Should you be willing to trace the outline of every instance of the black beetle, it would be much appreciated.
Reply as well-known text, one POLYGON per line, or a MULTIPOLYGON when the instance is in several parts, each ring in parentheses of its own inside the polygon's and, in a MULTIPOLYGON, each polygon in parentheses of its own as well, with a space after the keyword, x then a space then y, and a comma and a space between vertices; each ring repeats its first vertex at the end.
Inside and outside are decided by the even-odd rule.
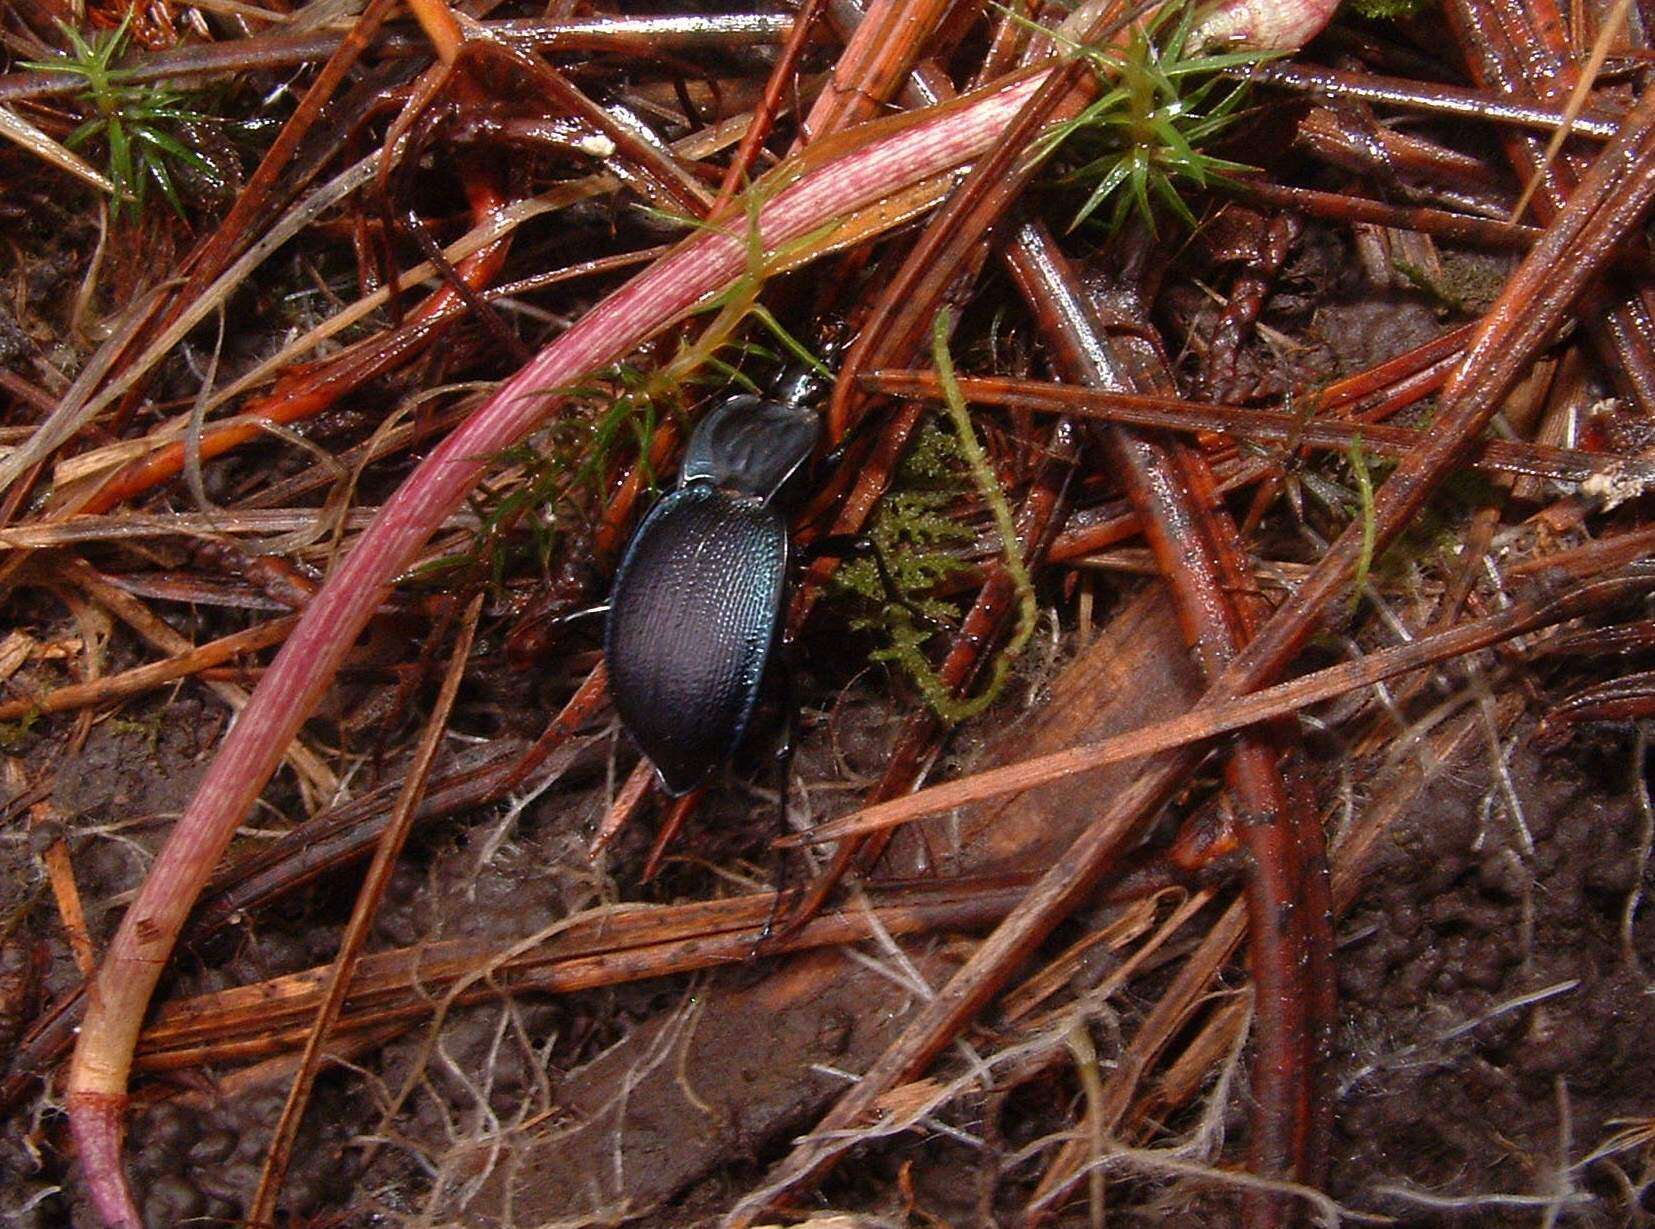
POLYGON ((818 413, 802 404, 818 385, 809 375, 795 375, 775 399, 739 394, 717 405, 692 432, 681 467, 679 485, 649 512, 628 544, 612 588, 603 641, 611 692, 623 724, 653 764, 666 792, 675 797, 689 793, 733 755, 749 724, 783 615, 789 556, 788 525, 772 501, 810 455, 821 433, 818 413))

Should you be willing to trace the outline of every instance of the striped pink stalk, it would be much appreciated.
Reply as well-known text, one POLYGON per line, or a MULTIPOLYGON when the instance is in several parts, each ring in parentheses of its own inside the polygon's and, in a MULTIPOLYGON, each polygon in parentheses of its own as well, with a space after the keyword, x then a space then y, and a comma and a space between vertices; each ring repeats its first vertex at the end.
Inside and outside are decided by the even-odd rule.
MULTIPOLYGON (((365 624, 438 526, 461 502, 493 459, 556 414, 563 390, 619 359, 703 300, 733 285, 747 273, 746 221, 738 212, 729 233, 700 232, 600 303, 504 385, 407 478, 311 603, 232 728, 183 817, 179 819, 129 910, 94 980, 70 1070, 67 1106, 89 1193, 110 1229, 143 1229, 120 1159, 128 1074, 144 1012, 188 912, 229 842, 365 624)), ((869 138, 832 159, 804 154, 802 174, 763 206, 757 221, 764 248, 771 252, 859 208, 971 161, 992 146, 1045 77, 1035 73, 941 106, 893 131, 873 130, 869 138)), ((1271 45, 1293 45, 1326 22, 1333 5, 1327 0, 1288 10, 1277 0, 1244 0, 1209 19, 1271 45)))
MULTIPOLYGON (((387 503, 313 600, 228 734, 188 808, 171 833, 114 938, 94 982, 69 1073, 68 1108, 89 1191, 110 1229, 142 1229, 120 1160, 120 1125, 131 1058, 147 1004, 188 912, 233 835, 371 615, 441 522, 457 508, 492 460, 556 414, 563 390, 616 361, 702 300, 732 285, 747 273, 746 220, 737 212, 729 234, 702 231, 601 302, 506 383, 415 470, 387 503)), ((1044 78, 1032 75, 935 115, 808 172, 769 201, 757 221, 767 252, 898 190, 967 163, 989 146, 1044 78)))

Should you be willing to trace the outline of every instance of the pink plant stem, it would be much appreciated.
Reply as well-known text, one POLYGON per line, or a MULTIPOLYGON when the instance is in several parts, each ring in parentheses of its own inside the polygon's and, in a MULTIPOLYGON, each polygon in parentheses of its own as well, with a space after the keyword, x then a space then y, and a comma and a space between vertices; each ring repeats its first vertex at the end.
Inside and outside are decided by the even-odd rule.
MULTIPOLYGON (((232 836, 364 625, 435 529, 456 508, 494 458, 546 421, 562 403, 559 391, 617 360, 702 300, 746 274, 745 223, 738 211, 728 233, 701 232, 604 300, 518 373, 421 464, 389 501, 312 602, 242 712, 123 920, 89 993, 88 1010, 71 1063, 68 1091, 69 1116, 95 1206, 111 1229, 142 1229, 120 1162, 120 1124, 131 1057, 147 1004, 189 910, 232 836)), ((1024 77, 820 166, 777 194, 762 210, 758 224, 769 252, 891 192, 965 163, 989 147, 1044 78, 1024 77)))
MULTIPOLYGON (((188 913, 230 840, 371 615, 436 528, 457 507, 492 460, 550 418, 562 403, 561 390, 615 361, 705 299, 747 274, 746 221, 737 210, 724 233, 701 231, 604 300, 517 374, 423 462, 389 501, 311 603, 233 727, 183 817, 178 821, 128 912, 89 991, 88 1008, 71 1064, 66 1096, 70 1120, 93 1205, 110 1229, 143 1229, 122 1165, 121 1138, 128 1075, 144 1012, 188 913)), ((824 162, 825 142, 803 155, 804 172, 764 205, 757 223, 767 252, 888 195, 967 163, 991 147, 1046 78, 1036 73, 1008 79, 899 126, 866 129, 867 139, 824 162)), ((1333 10, 1331 0, 1243 0, 1208 17, 1205 29, 1267 47, 1293 47, 1321 28, 1333 10)))

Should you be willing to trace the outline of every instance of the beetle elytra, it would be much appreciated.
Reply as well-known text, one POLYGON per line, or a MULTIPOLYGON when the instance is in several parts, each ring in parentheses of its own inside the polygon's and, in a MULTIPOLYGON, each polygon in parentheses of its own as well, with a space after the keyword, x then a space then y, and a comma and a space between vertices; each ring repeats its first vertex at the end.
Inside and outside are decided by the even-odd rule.
POLYGON ((733 755, 748 727, 783 615, 789 556, 787 525, 772 501, 814 449, 821 430, 818 413, 799 404, 797 395, 779 401, 741 394, 719 404, 696 427, 686 448, 678 486, 649 512, 628 544, 613 585, 603 639, 612 695, 623 724, 654 765, 665 791, 675 797, 690 792, 733 755))

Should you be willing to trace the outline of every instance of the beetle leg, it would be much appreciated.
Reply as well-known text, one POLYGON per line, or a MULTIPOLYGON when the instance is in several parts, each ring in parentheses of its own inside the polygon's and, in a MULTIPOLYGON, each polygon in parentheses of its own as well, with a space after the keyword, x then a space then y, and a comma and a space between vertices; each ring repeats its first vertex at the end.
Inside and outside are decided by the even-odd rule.
POLYGON ((602 603, 567 612, 557 616, 551 621, 554 625, 563 625, 587 618, 608 614, 611 608, 611 603, 607 601, 602 603))
MULTIPOLYGON (((797 680, 794 656, 794 641, 785 634, 776 645, 770 667, 778 679, 782 705, 781 737, 772 756, 779 779, 777 790, 778 803, 775 824, 778 835, 786 835, 789 829, 788 820, 797 729, 797 680)), ((785 847, 773 846, 771 874, 775 895, 763 928, 751 954, 756 957, 776 935, 777 921, 781 917, 789 864, 785 847)))
POLYGON ((706 787, 698 787, 687 794, 671 800, 638 882, 645 883, 651 882, 659 871, 666 851, 682 829, 688 818, 698 806, 706 787))

